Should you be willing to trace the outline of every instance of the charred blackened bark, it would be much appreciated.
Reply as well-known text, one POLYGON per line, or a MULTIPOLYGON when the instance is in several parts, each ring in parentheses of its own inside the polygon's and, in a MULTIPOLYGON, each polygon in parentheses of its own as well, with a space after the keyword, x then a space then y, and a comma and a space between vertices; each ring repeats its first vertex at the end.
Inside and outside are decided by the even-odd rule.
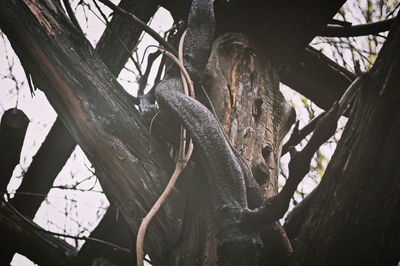
POLYGON ((14 170, 16 165, 20 162, 20 155, 25 135, 29 122, 28 118, 23 111, 16 108, 12 108, 4 112, 3 116, 1 117, 0 136, 0 193, 6 192, 7 186, 14 170))
MULTIPOLYGON (((10 202, 14 207, 29 218, 33 218, 35 214, 51 188, 54 180, 65 164, 77 144, 64 125, 59 116, 34 158, 30 166, 24 175, 23 180, 14 197, 10 202), (30 196, 35 193, 43 196, 30 196)), ((126 62, 129 56, 129 52, 137 45, 141 31, 134 23, 125 17, 115 13, 113 17, 98 43, 96 47, 96 52, 114 75, 117 76, 126 62)), ((128 247, 126 243, 130 237, 124 230, 124 219, 121 215, 116 226, 107 227, 108 235, 102 235, 96 236, 97 232, 103 232, 106 228, 99 228, 92 233, 91 237, 105 240, 128 247), (119 236, 122 238, 117 241, 110 241, 114 240, 113 236, 119 236)), ((126 1, 122 0, 119 5, 129 11, 134 13, 146 23, 158 8, 153 1, 126 1)), ((101 252, 96 252, 104 257, 115 258, 118 252, 107 246, 98 243, 88 242, 87 245, 102 248, 101 252)), ((93 253, 88 252, 87 257, 83 253, 87 250, 92 251, 92 248, 85 249, 79 251, 79 260, 85 260, 86 264, 88 257, 95 260, 93 253)), ((99 227, 112 224, 112 219, 109 214, 105 222, 99 224, 99 227)), ((126 260, 127 254, 122 254, 120 257, 126 260)), ((118 263, 122 259, 117 259, 112 263, 118 263)), ((10 254, 15 253, 10 250, 10 254)), ((126 264, 121 261, 121 265, 126 264)), ((10 149, 2 149, 5 151, 10 149)))
POLYGON ((397 51, 400 46, 400 21, 398 17, 381 52, 367 79, 361 85, 361 90, 354 104, 348 123, 334 155, 319 186, 289 217, 285 226, 295 249, 294 265, 395 265, 399 262, 400 232, 398 224, 400 223, 400 174, 399 170, 400 134, 400 93, 399 89, 400 56, 397 51))
MULTIPOLYGON (((33 77, 35 85, 43 89, 52 105, 60 116, 74 138, 83 149, 95 168, 102 185, 110 200, 123 214, 133 231, 139 226, 140 218, 151 206, 163 189, 169 178, 172 162, 164 148, 156 139, 150 138, 148 125, 134 107, 131 98, 118 83, 84 37, 72 26, 60 6, 56 5, 51 1, 32 2, 9 1, 1 3, 1 20, 0 24, 22 61, 24 66, 33 77)), ((157 216, 150 227, 150 240, 147 244, 147 251, 153 255, 154 262, 162 264, 180 233, 182 211, 184 203, 179 197, 177 193, 173 193, 168 199, 162 210, 162 214, 157 216)))

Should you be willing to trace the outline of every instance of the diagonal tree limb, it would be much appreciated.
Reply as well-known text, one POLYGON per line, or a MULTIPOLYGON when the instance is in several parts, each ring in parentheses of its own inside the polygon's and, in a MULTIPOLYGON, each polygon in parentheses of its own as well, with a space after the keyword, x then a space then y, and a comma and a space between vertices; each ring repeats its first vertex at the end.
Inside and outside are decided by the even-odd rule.
POLYGON ((17 215, 7 206, 1 201, 0 216, 0 232, 2 236, 2 239, 7 239, 7 244, 2 246, 0 252, 0 256, 3 260, 6 250, 12 250, 28 257, 37 264, 44 265, 71 265, 72 262, 77 252, 76 249, 68 244, 63 240, 58 239, 51 235, 35 230, 17 215))
POLYGON ((375 22, 357 25, 349 26, 337 26, 329 25, 319 33, 320 36, 329 37, 354 37, 361 36, 379 34, 377 33, 388 31, 394 22, 394 18, 390 18, 382 21, 375 22))
POLYGON ((174 55, 178 55, 176 50, 172 45, 167 42, 156 32, 140 19, 130 12, 127 11, 113 4, 111 1, 107 0, 98 0, 107 6, 114 11, 124 15, 128 17, 133 21, 135 22, 137 26, 147 33, 156 40, 159 44, 163 46, 167 49, 171 51, 174 55))
POLYGON ((343 93, 355 78, 355 74, 345 69, 314 48, 308 46, 295 62, 285 68, 280 72, 281 82, 302 94, 324 110, 329 110, 335 100, 339 100, 343 93))
POLYGON ((283 145, 282 150, 282 156, 288 152, 289 152, 290 147, 293 147, 300 143, 306 136, 313 132, 318 123, 318 121, 325 115, 325 111, 313 119, 305 126, 300 130, 298 128, 298 123, 296 123, 296 125, 288 141, 283 145))
MULTIPOLYGON (((20 186, 17 192, 28 192, 46 195, 50 190, 55 178, 67 161, 75 147, 76 143, 68 131, 59 117, 58 117, 45 140, 37 153, 28 169, 20 186), (40 176, 40 182, 37 181, 40 176)), ((128 57, 127 53, 122 49, 121 45, 114 37, 113 30, 107 27, 96 48, 96 51, 111 70, 117 76, 125 63, 128 57)), ((138 28, 127 19, 116 13, 110 23, 110 27, 118 31, 120 35, 125 39, 121 40, 131 49, 135 47, 140 36, 141 32, 138 28)), ((45 196, 35 197, 30 196, 23 193, 17 193, 15 197, 11 200, 11 204, 28 217, 33 218, 45 196)), ((121 7, 134 13, 147 22, 157 9, 156 5, 150 1, 145 1, 145 3, 140 3, 143 1, 127 1, 123 0, 120 4, 121 7)), ((118 226, 113 229, 118 230, 122 228, 118 226)), ((92 246, 92 243, 88 242, 87 245, 92 246)))
MULTIPOLYGON (((70 130, 71 135, 77 140, 96 169, 96 173, 111 202, 120 208, 132 231, 138 227, 138 219, 158 196, 157 192, 163 188, 168 179, 171 162, 162 145, 156 140, 149 141, 149 134, 146 122, 133 106, 130 98, 84 38, 76 35, 75 27, 65 27, 70 23, 63 12, 48 2, 36 2, 31 5, 17 1, 2 3, 0 25, 9 38, 17 54, 23 58, 22 62, 34 76, 35 83, 43 88, 49 100, 70 130), (40 17, 34 10, 47 15, 40 17), (6 23, 10 18, 14 23, 6 23), (27 30, 27 25, 35 31, 27 30), (42 24, 50 19, 51 23, 42 24), (152 150, 151 157, 148 150, 152 150), (76 36, 76 40, 70 37, 76 36), (43 66, 43 71, 39 70, 43 66)), ((162 216, 156 217, 151 238, 154 242, 148 243, 149 253, 154 254, 153 259, 163 259, 172 245, 167 243, 173 243, 179 235, 181 223, 179 219, 183 210, 176 207, 185 204, 179 198, 179 193, 173 193, 164 206, 162 216)))
POLYGON ((266 201, 262 207, 255 211, 248 214, 245 218, 245 220, 256 224, 268 222, 273 222, 283 217, 289 206, 290 200, 295 192, 299 183, 303 180, 304 176, 309 172, 311 160, 314 154, 322 144, 328 140, 336 131, 337 122, 341 115, 345 112, 360 88, 362 78, 369 74, 364 74, 356 79, 348 88, 338 103, 334 103, 330 110, 319 119, 315 129, 311 138, 303 149, 299 152, 292 148, 290 152, 291 154, 291 160, 289 163, 289 176, 284 186, 277 196, 266 201))

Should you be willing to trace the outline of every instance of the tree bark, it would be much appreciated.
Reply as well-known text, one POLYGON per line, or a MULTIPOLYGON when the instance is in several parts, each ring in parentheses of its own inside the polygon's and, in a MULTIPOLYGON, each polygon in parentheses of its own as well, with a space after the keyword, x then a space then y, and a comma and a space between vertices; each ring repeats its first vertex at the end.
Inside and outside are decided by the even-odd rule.
MULTIPOLYGON (((342 68, 322 54, 307 46, 311 39, 320 33, 319 29, 323 29, 345 1, 327 1, 323 3, 318 1, 300 1, 294 5, 292 1, 244 1, 239 0, 229 1, 221 1, 217 0, 215 9, 217 24, 217 37, 227 32, 239 32, 249 37, 251 43, 260 50, 260 55, 264 55, 278 70, 282 82, 310 99, 323 109, 328 110, 333 102, 339 99, 354 78, 354 74, 342 68)), ((160 0, 159 3, 170 11, 175 21, 186 20, 191 1, 164 1, 160 0)))
MULTIPOLYGON (((148 125, 134 107, 130 97, 117 82, 101 60, 97 58, 94 51, 84 37, 71 26, 60 7, 49 4, 33 2, 27 3, 8 1, 2 4, 2 14, 1 25, 13 45, 14 49, 21 59, 23 64, 34 77, 34 83, 44 90, 50 102, 61 117, 75 140, 79 143, 94 166, 101 183, 111 202, 121 211, 134 233, 137 229, 141 219, 164 188, 169 178, 173 165, 167 153, 156 139, 150 139, 148 125), (12 25, 6 21, 13 21, 12 25)), ((178 193, 172 193, 162 210, 162 215, 157 216, 150 227, 146 248, 156 262, 164 259, 180 234, 183 201, 179 200, 178 193)))
POLYGON ((400 151, 400 114, 399 105, 400 93, 399 89, 400 56, 397 51, 400 46, 400 21, 398 17, 375 64, 361 86, 361 90, 355 102, 343 135, 320 184, 293 212, 286 223, 285 228, 295 248, 295 265, 397 265, 400 258, 400 232, 398 224, 400 223, 400 172, 398 166, 400 162, 398 155, 400 151))
MULTIPOLYGON (((20 186, 16 192, 26 192, 47 195, 52 185, 55 178, 65 164, 77 144, 64 125, 59 116, 56 121, 28 169, 20 186)), ((131 21, 125 17, 115 13, 113 17, 98 43, 96 48, 96 52, 116 77, 125 64, 129 56, 129 52, 137 45, 141 32, 137 26, 131 21)), ((24 194, 17 193, 10 203, 29 218, 33 218, 37 210, 45 197, 34 197, 24 194)), ((128 11, 132 12, 147 23, 158 7, 151 1, 127 1, 123 0, 119 5, 128 11)), ((118 226, 108 228, 110 235, 119 235, 123 238, 128 239, 126 234, 121 234, 123 221, 122 215, 119 220, 118 226)), ((105 248, 101 254, 107 257, 106 251, 109 251, 110 257, 114 258, 115 252, 105 248)), ((95 233, 104 229, 98 228, 91 237, 100 238, 95 233)), ((100 223, 99 226, 111 223, 107 218, 108 222, 100 223)), ((86 245, 90 245, 100 246, 89 241, 86 245)), ((85 256, 84 254, 80 254, 80 259, 85 256)))
MULTIPOLYGON (((268 199, 276 195, 278 191, 278 172, 283 138, 287 133, 295 119, 295 113, 293 108, 287 104, 279 90, 279 80, 278 73, 265 59, 259 57, 256 49, 244 35, 230 33, 220 37, 215 41, 205 74, 205 88, 218 118, 232 145, 252 173, 255 179, 262 190, 264 197, 268 199)), ((260 265, 283 265, 287 263, 292 251, 289 240, 278 222, 271 225, 266 225, 263 229, 262 238, 264 247, 260 265)), ((249 208, 259 207, 260 201, 253 185, 247 179, 247 196, 249 208)), ((204 105, 210 105, 206 100, 204 105)))
MULTIPOLYGON (((322 2, 317 0, 309 1, 300 1, 294 2, 289 0, 277 1, 270 1, 256 0, 252 1, 240 0, 233 0, 229 1, 221 0, 215 0, 216 35, 218 36, 228 32, 238 32, 247 36, 252 44, 262 52, 279 71, 290 67, 303 52, 313 38, 321 32, 344 3, 344 0, 331 0, 322 2)), ((191 0, 179 1, 174 1, 158 0, 159 4, 169 10, 176 21, 182 20, 186 21, 190 6, 191 0)))
POLYGON ((4 113, 1 119, 0 132, 0 193, 5 193, 7 190, 7 186, 11 178, 16 165, 20 162, 20 154, 22 147, 26 131, 29 123, 29 119, 24 113, 24 112, 16 108, 12 108, 4 112, 4 113))
MULTIPOLYGON (((35 84, 40 85, 74 137, 83 148, 93 164, 105 190, 111 200, 122 212, 132 230, 136 230, 142 216, 149 208, 164 188, 172 169, 172 161, 167 155, 167 151, 158 139, 150 138, 146 122, 133 107, 129 97, 116 82, 101 61, 97 59, 88 43, 82 45, 83 37, 65 26, 67 22, 58 9, 50 4, 43 6, 34 1, 26 4, 11 1, 2 4, 0 9, 2 26, 12 42, 25 67, 34 78, 35 84), (6 23, 13 20, 13 26, 6 23)), ((238 113, 232 107, 240 105, 235 101, 240 98, 238 94, 241 90, 234 78, 240 72, 233 71, 228 75, 224 76, 230 86, 222 85, 227 90, 218 94, 225 107, 220 111, 222 126, 228 125, 228 137, 235 143, 255 175, 256 179, 262 186, 266 197, 276 193, 276 172, 283 133, 287 128, 288 110, 281 106, 271 111, 268 99, 254 94, 249 102, 239 103, 247 112, 238 113), (249 117, 245 122, 234 127, 236 118, 245 115, 249 117), (270 145, 266 155, 261 152, 264 140, 270 145), (263 123, 280 126, 265 131, 263 123), (250 136, 261 136, 261 139, 246 138, 247 130, 250 136), (234 137, 243 133, 243 139, 234 137)), ((184 195, 186 182, 181 182, 149 229, 146 241, 146 249, 155 264, 171 263, 171 252, 176 252, 177 246, 186 243, 195 247, 187 249, 195 253, 185 257, 183 253, 176 257, 180 260, 174 264, 185 263, 189 257, 194 262, 198 261, 198 255, 209 254, 209 258, 200 257, 200 261, 215 261, 215 253, 209 252, 215 249, 213 239, 204 239, 204 233, 212 238, 215 215, 224 220, 221 213, 211 213, 210 203, 197 204, 184 195), (199 240, 202 246, 197 246, 184 234, 199 236, 200 232, 194 232, 192 225, 203 223, 210 226, 201 228, 203 234, 199 240), (191 205, 205 211, 204 217, 194 216, 191 205)), ((324 10, 323 4, 310 2, 310 10, 299 12, 300 16, 283 16, 282 6, 288 7, 288 0, 276 5, 280 8, 268 10, 268 14, 278 10, 284 21, 275 18, 277 23, 268 16, 260 24, 272 30, 271 26, 282 25, 273 31, 271 43, 266 43, 265 36, 255 36, 260 33, 251 27, 252 23, 261 21, 257 14, 261 8, 255 10, 245 9, 244 15, 234 16, 226 20, 250 21, 250 34, 257 44, 255 49, 259 50, 261 43, 266 45, 266 55, 270 55, 274 73, 268 72, 274 84, 277 70, 290 63, 318 29, 337 9, 339 2, 331 1, 324 10), (312 29, 301 38, 295 39, 303 34, 302 29, 307 26, 312 29), (297 27, 298 19, 312 17, 297 27), (325 11, 319 16, 315 15, 317 11, 325 11), (287 34, 291 30, 293 34, 287 34)), ((210 187, 204 187, 204 191, 213 190, 213 205, 215 198, 224 200, 225 192, 234 200, 235 192, 243 194, 241 191, 224 187, 214 187, 221 179, 209 180, 210 187)), ((241 58, 251 71, 252 49, 244 49, 248 57, 232 57, 236 59, 241 58)), ((244 70, 243 74, 250 82, 247 87, 256 91, 251 73, 244 70)), ((388 74, 388 78, 382 79, 384 85, 381 96, 391 91, 386 86, 393 76, 388 74)), ((228 166, 237 166, 237 161, 229 161, 230 157, 220 159, 227 161, 228 166)), ((233 8, 240 6, 241 1, 232 1, 233 8)), ((249 179, 246 184, 249 192, 253 181, 249 179)), ((242 47, 240 43, 230 43, 225 44, 242 47)), ((293 10, 303 10, 296 3, 293 10)), ((232 62, 233 68, 239 68, 240 64, 232 62)), ((240 199, 243 206, 247 204, 246 200, 240 199)), ((238 255, 230 250, 233 259, 238 255)), ((228 12, 227 16, 235 15, 235 12, 228 12)), ((193 111, 191 115, 202 118, 193 111)), ((230 223, 225 223, 224 228, 228 228, 230 223)), ((211 98, 217 100, 218 93, 211 98)), ((390 134, 397 132, 391 128, 390 134)), ((166 96, 160 92, 158 97, 166 96)), ((257 195, 250 192, 247 196, 257 195)), ((243 25, 235 29, 244 29, 243 25)), ((234 233, 246 233, 238 230, 234 233)), ((162 102, 166 107, 169 102, 162 102)), ((210 169, 203 168, 205 173, 210 169)), ((190 173, 190 167, 186 173, 190 173)), ((223 83, 224 79, 218 81, 223 83)))
POLYGON ((319 107, 327 111, 332 105, 335 100, 339 100, 347 88, 355 78, 354 74, 335 63, 320 52, 309 46, 298 59, 289 67, 280 72, 281 82, 297 91, 309 99, 319 107))

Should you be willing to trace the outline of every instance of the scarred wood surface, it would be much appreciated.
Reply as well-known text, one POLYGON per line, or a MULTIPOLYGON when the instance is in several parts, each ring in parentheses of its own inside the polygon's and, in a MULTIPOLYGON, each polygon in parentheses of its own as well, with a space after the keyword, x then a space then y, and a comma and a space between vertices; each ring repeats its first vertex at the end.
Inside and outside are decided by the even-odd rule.
POLYGON ((271 197, 277 193, 277 177, 279 169, 279 162, 283 137, 285 136, 295 119, 294 109, 285 100, 279 90, 279 79, 273 67, 258 58, 256 50, 243 35, 235 34, 227 34, 216 40, 208 65, 205 79, 206 83, 205 87, 216 111, 219 120, 231 143, 250 168, 254 177, 263 188, 266 197, 271 197), (269 154, 262 154, 262 148, 269 147, 269 154))

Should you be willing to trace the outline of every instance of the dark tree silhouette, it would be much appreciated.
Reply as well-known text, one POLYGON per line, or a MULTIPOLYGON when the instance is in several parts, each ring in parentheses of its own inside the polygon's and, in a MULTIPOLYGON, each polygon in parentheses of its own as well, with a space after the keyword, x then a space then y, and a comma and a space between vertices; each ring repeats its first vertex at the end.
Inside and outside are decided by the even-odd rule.
MULTIPOLYGON (((31 223, 29 219, 37 209, 38 203, 24 205, 22 196, 9 201, 3 198, 0 212, 0 230, 8 239, 6 248, 2 249, 1 258, 5 263, 16 250, 40 264, 121 265, 133 264, 135 260, 135 239, 142 219, 162 193, 173 172, 182 124, 194 144, 194 154, 165 202, 150 224, 144 242, 144 250, 155 265, 397 265, 400 254, 400 173, 398 169, 400 144, 399 74, 400 66, 400 20, 396 18, 383 23, 339 30, 326 27, 345 1, 245 1, 241 0, 145 1, 121 1, 118 8, 106 0, 101 1, 114 10, 114 15, 96 49, 92 48, 76 24, 72 23, 59 1, 11 0, 0 2, 0 25, 20 59, 32 86, 43 91, 59 117, 53 133, 66 143, 52 151, 59 161, 54 169, 58 169, 76 142, 80 145, 96 170, 96 174, 113 208, 91 235, 96 238, 87 243, 76 256, 76 250, 31 223), (175 21, 185 21, 167 43, 161 39, 159 44, 176 56, 183 29, 187 29, 183 50, 184 65, 194 85, 196 100, 185 95, 178 66, 168 58, 164 78, 148 93, 134 97, 125 92, 115 78, 123 66, 145 27, 131 13, 146 21, 153 15, 158 4, 170 11, 175 21), (390 26, 390 33, 372 69, 358 77, 318 54, 307 45, 317 35, 376 33, 390 26), (282 190, 278 191, 277 178, 284 137, 295 121, 295 112, 279 92, 279 80, 307 96, 328 112, 290 140, 295 144, 303 133, 313 131, 312 137, 301 151, 286 147, 290 151, 289 176, 282 190), (349 121, 321 183, 305 200, 290 212, 284 226, 278 222, 288 209, 290 200, 298 185, 308 171, 313 154, 335 131, 337 119, 343 114, 349 115, 349 121), (110 243, 126 246, 129 241, 132 255, 124 249, 115 250, 110 243), (123 217, 116 221, 111 218, 116 209, 123 217)), ((23 189, 47 192, 57 170, 45 173, 47 180, 42 183, 32 165, 32 174, 25 176, 23 189)), ((37 155, 38 165, 46 168, 45 148, 41 156, 37 155)), ((55 141, 49 134, 48 142, 55 141)))

